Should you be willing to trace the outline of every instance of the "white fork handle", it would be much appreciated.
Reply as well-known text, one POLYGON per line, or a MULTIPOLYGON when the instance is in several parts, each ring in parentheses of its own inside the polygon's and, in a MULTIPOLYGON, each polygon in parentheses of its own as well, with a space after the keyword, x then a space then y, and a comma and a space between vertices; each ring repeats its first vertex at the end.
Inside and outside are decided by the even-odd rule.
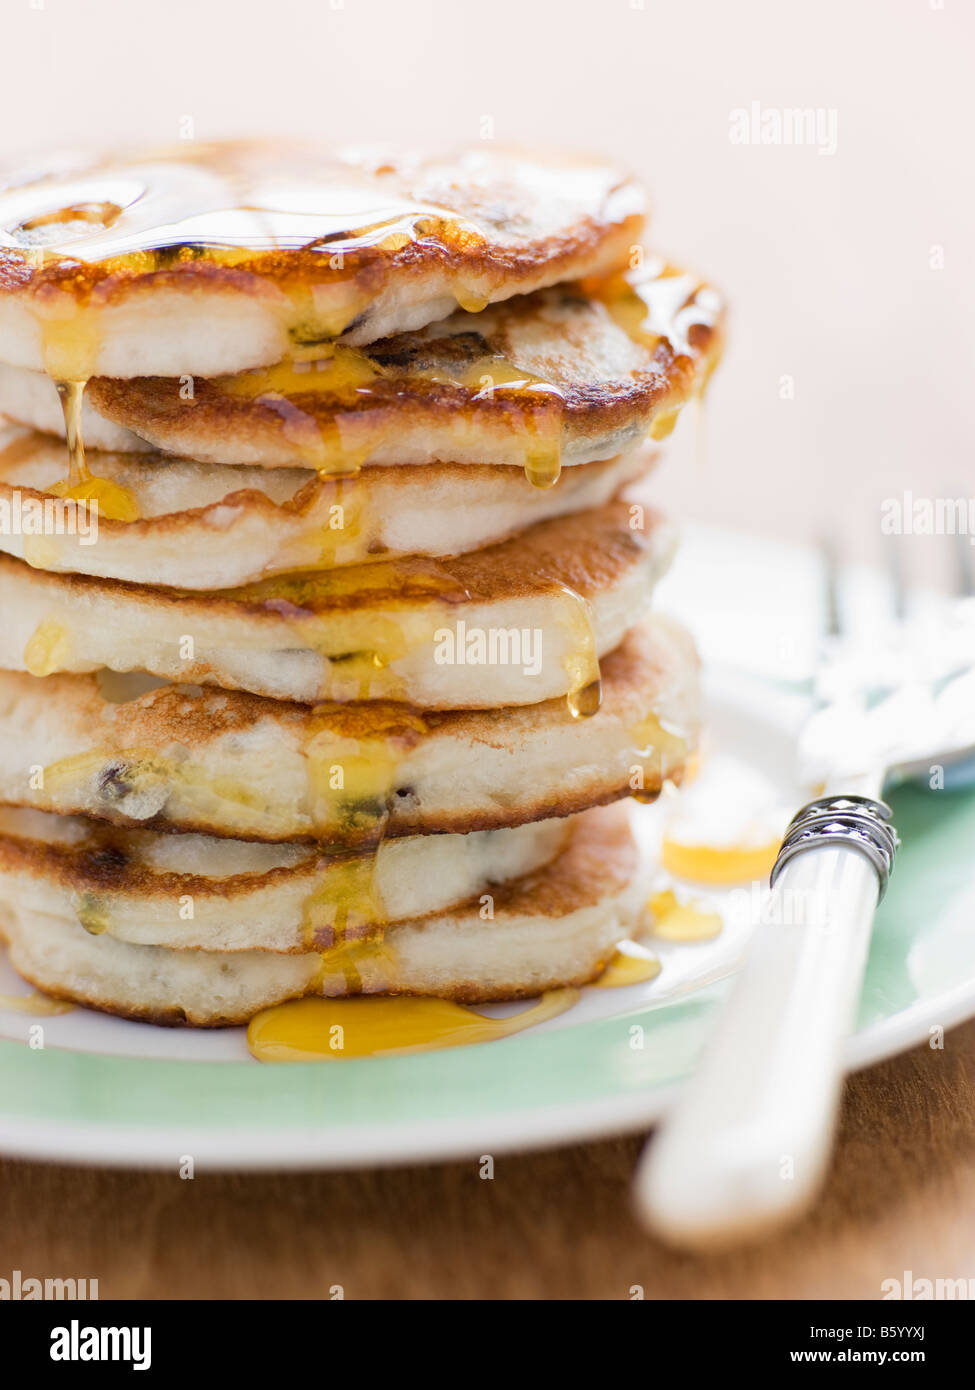
POLYGON ((843 845, 826 844, 804 850, 781 868, 766 920, 755 929, 742 969, 704 1059, 655 1141, 642 1156, 636 1178, 636 1206, 650 1228, 673 1243, 698 1248, 715 1247, 757 1234, 799 1213, 818 1190, 830 1151, 841 1078, 841 1050, 858 998, 879 888, 878 874, 863 851, 843 845))

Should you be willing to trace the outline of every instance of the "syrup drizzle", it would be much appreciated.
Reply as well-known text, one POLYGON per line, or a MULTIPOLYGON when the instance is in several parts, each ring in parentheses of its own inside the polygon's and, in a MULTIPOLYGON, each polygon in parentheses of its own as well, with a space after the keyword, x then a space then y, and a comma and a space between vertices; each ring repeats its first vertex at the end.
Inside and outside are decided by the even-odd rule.
POLYGON ((719 912, 697 902, 680 902, 673 890, 668 889, 654 894, 649 899, 648 906, 652 919, 650 931, 653 936, 666 940, 684 942, 708 940, 720 934, 723 929, 723 918, 719 912))
POLYGON ((661 844, 661 862, 665 871, 688 882, 721 887, 768 878, 779 850, 788 811, 777 799, 775 790, 762 775, 733 756, 721 751, 708 757, 684 796, 672 806, 664 827, 661 844))
MULTIPOLYGON (((575 1005, 581 995, 578 989, 564 988, 545 992, 533 1006, 508 1018, 492 1019, 444 998, 407 996, 309 997, 273 1006, 251 1019, 246 1036, 252 1056, 262 1062, 337 1061, 369 1057, 402 1055, 505 1038, 559 1015, 575 1005)), ((627 939, 621 942, 593 986, 601 988, 622 988, 652 980, 660 973, 661 963, 647 948, 627 939)))
POLYGON ((26 176, 0 194, 0 251, 6 264, 37 270, 37 284, 83 304, 105 302, 117 282, 161 272, 194 272, 196 262, 230 267, 261 276, 271 304, 277 291, 281 316, 296 348, 337 337, 381 294, 400 257, 449 271, 449 290, 467 310, 477 312, 496 296, 510 270, 510 255, 550 256, 549 246, 572 245, 581 228, 598 242, 626 227, 637 235, 645 206, 640 189, 609 166, 576 162, 568 180, 549 164, 481 148, 444 160, 419 160, 366 149, 332 150, 311 143, 287 146, 272 140, 181 144, 138 153, 122 160, 65 161, 42 177, 26 176), (553 176, 559 182, 563 224, 551 224, 553 176))
POLYGON ((781 846, 781 835, 762 844, 743 845, 712 845, 688 843, 684 840, 665 835, 661 845, 661 864, 667 871, 680 878, 703 884, 722 886, 768 878, 781 846))
POLYGON ((657 800, 660 785, 667 780, 675 769, 684 768, 686 781, 687 756, 691 741, 691 731, 676 728, 671 722, 662 720, 651 712, 629 730, 634 763, 630 783, 630 794, 638 801, 648 804, 657 800))
POLYGON ((36 991, 26 995, 16 995, 0 994, 0 1011, 9 1011, 39 1017, 60 1015, 74 1010, 75 1005, 69 1001, 58 999, 40 992, 36 991))
MULTIPOLYGON (((6 191, 0 199, 0 245, 37 268, 73 263, 78 266, 77 293, 89 292, 103 271, 147 274, 199 259, 234 267, 250 262, 272 277, 279 267, 267 254, 284 250, 314 253, 316 277, 341 283, 349 277, 344 261, 371 250, 401 251, 412 244, 435 243, 443 253, 484 245, 487 233, 459 213, 398 191, 355 162, 316 155, 309 178, 307 153, 290 156, 276 148, 232 144, 184 146, 119 167, 89 170, 50 186, 25 184, 6 191), (36 211, 47 195, 48 208, 36 211)), ((305 329, 323 327, 317 316, 305 329)), ((337 336, 339 328, 326 328, 325 336, 337 336)))
POLYGON ((329 1061, 407 1054, 504 1038, 560 1015, 575 1004, 580 994, 574 988, 545 992, 534 1006, 508 1018, 492 1019, 446 999, 411 996, 339 999, 307 998, 271 1007, 252 1019, 246 1035, 251 1053, 260 1061, 329 1061))
POLYGON ((391 953, 385 943, 386 908, 376 883, 376 864, 383 833, 380 829, 378 844, 369 853, 351 855, 338 863, 331 863, 321 885, 306 898, 303 909, 303 936, 307 950, 320 953, 319 966, 311 987, 314 993, 321 993, 334 977, 340 977, 346 994, 357 994, 363 990, 362 968, 368 963, 381 967, 393 965, 391 953), (323 939, 330 943, 323 948, 323 939))
POLYGON ((120 485, 108 479, 91 475, 86 462, 82 423, 82 410, 87 380, 57 379, 55 385, 62 405, 69 462, 69 469, 67 478, 50 486, 49 492, 64 499, 71 499, 97 509, 101 517, 126 522, 136 521, 141 515, 133 494, 120 485))
MULTIPOLYGON (((215 380, 218 391, 259 401, 280 415, 285 435, 310 467, 357 471, 395 431, 395 412, 364 409, 382 381, 396 379, 396 371, 366 350, 319 343, 306 359, 215 380), (304 409, 298 399, 311 396, 311 403, 304 409), (314 397, 329 396, 327 406, 314 397)), ((655 258, 641 271, 583 283, 585 291, 597 301, 632 340, 648 350, 654 363, 672 382, 667 394, 660 398, 648 432, 655 441, 671 434, 687 399, 699 399, 719 356, 719 345, 696 348, 697 334, 714 330, 722 314, 719 297, 696 278, 655 258)), ((490 349, 465 365, 410 363, 408 377, 463 389, 470 402, 496 397, 509 410, 511 425, 525 439, 525 472, 530 484, 544 489, 555 485, 561 474, 561 444, 567 396, 563 387, 490 349)))
POLYGON ((593 983, 594 987, 603 988, 619 988, 649 981, 657 977, 661 970, 661 962, 643 946, 634 941, 624 940, 618 946, 603 972, 593 983))
POLYGON ((567 697, 568 709, 573 719, 590 718, 598 712, 602 701, 602 680, 593 626, 591 604, 569 586, 559 582, 555 591, 564 599, 567 613, 562 625, 569 633, 569 651, 564 660, 564 666, 570 682, 567 697))
POLYGON ((24 659, 25 668, 32 676, 43 677, 64 669, 70 650, 70 633, 65 625, 53 617, 48 617, 41 620, 25 646, 24 659))
POLYGON ((332 722, 342 714, 333 703, 315 709, 305 749, 312 822, 330 827, 331 833, 347 843, 351 837, 360 843, 355 852, 329 866, 328 877, 307 897, 303 909, 303 936, 306 950, 320 952, 320 965, 311 989, 322 993, 336 975, 341 977, 347 995, 363 990, 363 968, 390 975, 396 964, 385 937, 389 914, 377 881, 378 860, 385 838, 397 772, 406 744, 404 732, 423 733, 427 727, 420 716, 407 710, 396 717, 385 738, 362 740, 336 737, 332 722))
MULTIPOLYGON (((375 383, 391 377, 391 371, 363 350, 333 343, 310 361, 291 360, 269 368, 216 379, 215 386, 223 394, 252 400, 280 416, 282 433, 307 466, 316 468, 324 476, 357 472, 395 428, 395 420, 352 407, 375 394, 375 383), (299 398, 326 394, 347 407, 330 412, 301 406, 299 398)), ((440 366, 421 366, 410 369, 413 377, 464 389, 473 401, 496 396, 511 408, 512 427, 520 430, 527 440, 525 472, 531 485, 544 489, 554 486, 561 474, 561 439, 564 392, 553 383, 527 371, 494 352, 458 370, 440 366)))
POLYGON ((62 407, 69 461, 68 487, 74 488, 82 484, 88 476, 85 456, 81 414, 85 389, 87 384, 87 380, 56 380, 55 384, 62 407))

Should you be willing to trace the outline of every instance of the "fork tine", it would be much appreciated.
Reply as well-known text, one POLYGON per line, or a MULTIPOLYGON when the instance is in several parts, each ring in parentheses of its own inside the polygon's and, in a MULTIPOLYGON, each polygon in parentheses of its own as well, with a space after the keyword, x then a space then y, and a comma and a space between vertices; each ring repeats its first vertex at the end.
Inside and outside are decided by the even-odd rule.
POLYGON ((975 595, 975 567, 973 561, 973 538, 963 533, 961 529, 956 529, 953 538, 953 586, 955 594, 960 597, 969 598, 975 595))
POLYGON ((839 569, 835 544, 832 538, 824 533, 820 536, 819 549, 823 573, 824 593, 824 629, 827 638, 839 638, 843 630, 842 609, 839 596, 839 569))
POLYGON ((898 623, 903 622, 907 613, 907 589, 904 571, 902 550, 898 544, 899 537, 890 535, 885 538, 884 553, 885 563, 890 583, 895 617, 898 623))

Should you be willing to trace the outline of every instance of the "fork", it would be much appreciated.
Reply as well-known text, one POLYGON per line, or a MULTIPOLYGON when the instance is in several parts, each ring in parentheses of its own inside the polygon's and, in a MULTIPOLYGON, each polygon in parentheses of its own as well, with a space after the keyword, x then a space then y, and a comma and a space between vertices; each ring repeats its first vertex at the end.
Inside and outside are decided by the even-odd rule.
POLYGON ((770 878, 770 892, 739 975, 700 1065, 641 1159, 635 1179, 636 1210, 646 1225, 673 1244, 700 1249, 718 1248, 760 1235, 803 1213, 822 1183, 832 1144, 842 1077, 842 1049, 859 997, 874 913, 886 889, 898 842, 882 789, 932 767, 961 763, 975 752, 975 624, 970 557, 957 553, 956 590, 966 597, 944 604, 937 623, 926 629, 908 621, 904 582, 891 541, 886 559, 895 619, 878 651, 851 642, 844 632, 836 559, 831 547, 821 547, 826 589, 826 634, 815 686, 816 707, 800 736, 799 751, 806 786, 823 785, 823 793, 801 809, 789 824, 770 878))

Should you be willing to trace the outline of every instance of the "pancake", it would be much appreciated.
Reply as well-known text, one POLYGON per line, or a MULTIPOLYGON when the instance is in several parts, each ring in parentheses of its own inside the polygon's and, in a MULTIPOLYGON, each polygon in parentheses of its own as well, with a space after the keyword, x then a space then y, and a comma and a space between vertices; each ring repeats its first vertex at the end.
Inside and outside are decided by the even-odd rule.
MULTIPOLYGON (((0 416, 5 416, 11 421, 65 439, 64 411, 54 381, 43 372, 8 365, 0 362, 0 416)), ((123 426, 115 424, 94 410, 89 393, 86 389, 80 408, 82 433, 86 451, 99 450, 111 453, 138 453, 151 455, 155 452, 151 444, 123 426)))
POLYGON ((244 1022, 273 1003, 309 994, 379 993, 433 995, 470 1002, 525 997, 559 985, 580 985, 598 976, 617 943, 636 927, 647 887, 624 809, 615 806, 592 811, 570 823, 572 831, 563 852, 547 866, 493 892, 493 917, 487 917, 478 899, 451 910, 391 924, 381 945, 345 948, 342 965, 328 955, 184 949, 132 944, 104 933, 94 937, 77 922, 70 878, 56 872, 47 856, 10 836, 0 837, 0 934, 7 937, 13 966, 44 992, 132 1018, 210 1027, 244 1022))
POLYGON ((69 474, 66 446, 43 434, 9 429, 0 434, 0 550, 45 569, 192 590, 211 590, 246 585, 278 572, 359 564, 386 556, 457 554, 489 545, 539 521, 600 506, 650 467, 654 457, 648 449, 574 470, 548 491, 526 487, 525 480, 509 468, 442 464, 408 469, 374 467, 351 479, 321 478, 313 470, 232 468, 159 457, 89 452, 87 462, 98 487, 99 512, 96 544, 85 527, 58 535, 49 522, 43 535, 28 534, 27 509, 41 517, 53 490, 69 474))
POLYGON ((331 846, 266 845, 254 842, 111 827, 86 819, 0 807, 0 898, 15 898, 26 914, 67 916, 88 933, 133 943, 190 951, 301 953, 338 949, 351 942, 373 940, 389 921, 422 916, 456 905, 550 863, 570 840, 573 818, 465 835, 415 836, 382 842, 371 850, 352 855, 331 846))
MULTIPOLYGON (((333 470, 366 464, 486 463, 522 466, 539 482, 548 482, 559 467, 608 458, 629 448, 651 431, 661 436, 672 428, 680 408, 705 384, 721 350, 723 307, 718 294, 696 277, 657 260, 584 293, 579 286, 562 286, 494 305, 477 314, 462 312, 418 332, 381 340, 362 349, 336 348, 316 361, 291 363, 214 380, 153 377, 115 380, 99 376, 88 383, 83 426, 89 446, 143 450, 147 445, 203 462, 333 470)), ((28 425, 64 435, 64 419, 54 383, 39 373, 0 367, 0 411, 28 425)))
POLYGON ((616 648, 627 630, 648 611, 654 584, 669 564, 677 538, 661 516, 633 503, 615 501, 583 515, 542 522, 507 542, 447 560, 412 559, 275 579, 210 595, 38 571, 8 556, 0 556, 5 621, 0 629, 0 668, 47 675, 65 671, 144 671, 167 680, 215 685, 297 701, 393 699, 424 708, 455 709, 532 704, 566 693, 576 713, 585 713, 595 697, 599 658, 616 648))
POLYGON ((608 164, 484 145, 437 160, 367 147, 334 150, 315 144, 238 141, 181 145, 117 157, 58 159, 48 170, 8 173, 0 199, 0 355, 7 362, 73 381, 96 375, 213 375, 266 365, 314 349, 338 336, 357 344, 420 327, 462 307, 470 308, 574 278, 623 269, 642 231, 645 199, 630 179, 608 164))
POLYGON ((165 685, 137 693, 139 677, 53 676, 0 672, 0 802, 71 815, 85 814, 108 822, 274 841, 318 839, 351 843, 370 836, 381 822, 387 836, 493 828, 567 814, 635 792, 649 801, 667 778, 678 782, 698 731, 700 702, 696 653, 684 629, 656 616, 628 634, 619 648, 602 662, 603 701, 589 720, 574 720, 562 698, 519 708, 420 714, 392 703, 317 707, 210 689, 165 685))

